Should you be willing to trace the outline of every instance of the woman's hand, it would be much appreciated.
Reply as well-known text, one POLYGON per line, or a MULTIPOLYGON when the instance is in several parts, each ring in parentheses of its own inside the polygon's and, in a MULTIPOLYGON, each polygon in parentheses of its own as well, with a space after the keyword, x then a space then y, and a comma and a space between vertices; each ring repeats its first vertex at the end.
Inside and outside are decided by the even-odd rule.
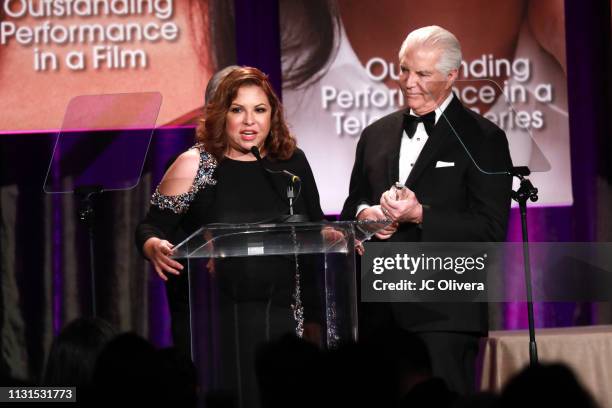
POLYGON ((319 323, 308 322, 304 324, 304 330, 302 338, 307 341, 319 347, 323 346, 322 345, 321 340, 321 331, 322 329, 319 323))
POLYGON ((216 275, 215 259, 214 258, 210 258, 207 263, 206 266, 207 269, 209 273, 212 277, 215 277, 216 275))
POLYGON ((167 272, 178 276, 183 267, 180 263, 170 258, 174 251, 173 246, 169 241, 160 239, 156 237, 152 237, 146 241, 143 247, 143 251, 146 257, 151 263, 159 276, 162 280, 167 281, 168 277, 166 276, 167 272))

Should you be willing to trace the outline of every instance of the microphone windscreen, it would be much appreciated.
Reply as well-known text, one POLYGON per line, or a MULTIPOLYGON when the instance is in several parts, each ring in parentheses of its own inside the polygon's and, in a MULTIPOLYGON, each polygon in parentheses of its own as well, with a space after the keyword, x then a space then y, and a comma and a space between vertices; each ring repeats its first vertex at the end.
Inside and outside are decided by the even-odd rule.
POLYGON ((261 160, 260 154, 259 150, 257 146, 252 146, 250 150, 252 154, 256 157, 257 160, 261 160))

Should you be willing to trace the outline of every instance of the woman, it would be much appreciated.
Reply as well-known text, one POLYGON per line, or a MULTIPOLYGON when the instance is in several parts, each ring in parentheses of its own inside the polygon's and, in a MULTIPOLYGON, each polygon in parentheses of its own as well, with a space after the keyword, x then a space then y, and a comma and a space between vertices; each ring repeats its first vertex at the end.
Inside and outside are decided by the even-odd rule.
MULTIPOLYGON (((172 319, 172 328, 175 344, 188 352, 189 306, 183 265, 171 258, 175 244, 204 224, 215 223, 251 223, 278 218, 290 212, 286 194, 287 180, 285 175, 266 172, 250 151, 256 146, 262 154, 264 167, 274 170, 286 170, 299 176, 302 181, 301 192, 293 204, 294 212, 316 222, 323 219, 318 193, 309 164, 289 132, 283 116, 283 109, 266 76, 256 68, 244 67, 235 69, 222 80, 213 98, 205 108, 205 121, 198 130, 196 145, 179 156, 170 167, 153 195, 149 212, 137 230, 137 244, 146 258, 151 262, 160 278, 166 281, 172 319)), ((219 288, 221 348, 239 335, 250 345, 239 344, 234 350, 227 346, 221 353, 223 359, 251 359, 255 343, 268 340, 283 331, 289 331, 297 325, 290 310, 295 267, 293 258, 275 257, 260 257, 253 259, 231 258, 215 263, 215 278, 219 288)), ((223 382, 235 382, 234 373, 223 373, 223 382)), ((243 387, 254 386, 254 378, 240 379, 243 387)))

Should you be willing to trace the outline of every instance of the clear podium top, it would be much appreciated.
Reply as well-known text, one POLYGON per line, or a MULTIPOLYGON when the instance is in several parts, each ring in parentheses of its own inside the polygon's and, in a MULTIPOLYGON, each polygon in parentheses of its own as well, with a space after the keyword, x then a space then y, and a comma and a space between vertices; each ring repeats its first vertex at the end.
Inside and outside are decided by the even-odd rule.
POLYGON ((180 259, 197 258, 215 258, 296 254, 335 253, 351 253, 354 249, 355 241, 363 242, 369 239, 378 231, 390 224, 391 220, 381 220, 377 221, 313 222, 269 224, 210 224, 202 227, 175 247, 174 258, 180 259))

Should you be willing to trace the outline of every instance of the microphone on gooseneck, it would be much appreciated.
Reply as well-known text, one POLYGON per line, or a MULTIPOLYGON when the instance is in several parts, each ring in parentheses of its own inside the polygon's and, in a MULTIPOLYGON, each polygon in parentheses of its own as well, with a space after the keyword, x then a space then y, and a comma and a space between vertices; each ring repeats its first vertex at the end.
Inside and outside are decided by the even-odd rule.
POLYGON ((250 150, 264 170, 270 173, 275 174, 283 174, 290 178, 291 183, 296 184, 301 182, 300 177, 286 170, 278 170, 280 171, 270 169, 265 166, 260 155, 260 152, 257 146, 252 146, 250 150))
POLYGON ((288 177, 291 183, 287 187, 287 198, 289 202, 289 216, 291 216, 284 221, 292 222, 303 221, 302 216, 300 215, 295 215, 293 206, 299 195, 301 191, 301 179, 296 175, 286 170, 272 170, 266 167, 260 155, 260 152, 257 146, 252 146, 250 150, 264 170, 272 174, 282 174, 288 177), (297 194, 295 191, 293 186, 297 186, 297 194))

